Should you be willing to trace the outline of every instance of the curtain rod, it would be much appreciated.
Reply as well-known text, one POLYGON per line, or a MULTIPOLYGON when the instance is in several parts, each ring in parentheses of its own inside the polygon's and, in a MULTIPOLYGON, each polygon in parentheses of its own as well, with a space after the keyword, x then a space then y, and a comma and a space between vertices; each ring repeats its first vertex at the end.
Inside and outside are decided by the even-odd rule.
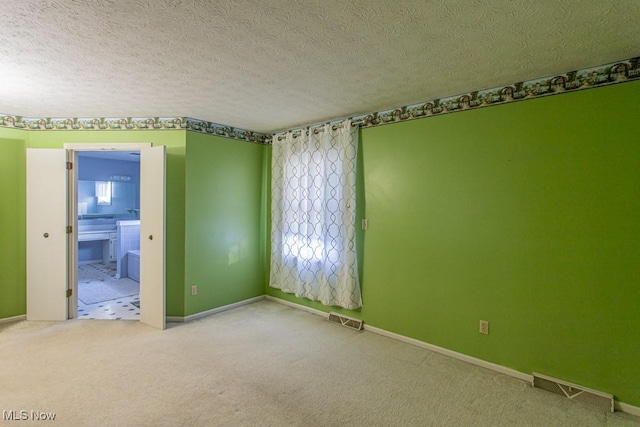
MULTIPOLYGON (((293 138, 296 138, 302 134, 302 132, 309 132, 309 130, 313 130, 314 135, 324 131, 324 125, 318 125, 316 126, 311 126, 304 128, 289 131, 277 136, 278 141, 285 139, 285 134, 290 132, 293 134, 293 138)), ((363 120, 355 121, 351 123, 351 126, 354 127, 363 125, 367 121, 363 120)), ((340 123, 334 123, 331 128, 335 130, 343 126, 344 120, 340 123)), ((329 121, 327 124, 331 124, 329 121)))

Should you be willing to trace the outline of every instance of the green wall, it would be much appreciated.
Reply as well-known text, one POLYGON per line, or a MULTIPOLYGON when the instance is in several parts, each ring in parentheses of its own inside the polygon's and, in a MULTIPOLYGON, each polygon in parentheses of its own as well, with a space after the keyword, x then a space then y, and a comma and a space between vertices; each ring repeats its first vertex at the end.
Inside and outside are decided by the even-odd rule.
MULTIPOLYGON (((616 399, 639 407, 640 349, 640 176, 639 114, 640 81, 361 130, 359 209, 369 220, 369 230, 359 240, 364 308, 352 314, 368 324, 525 372, 539 372, 615 394, 616 399), (488 337, 477 333, 480 318, 492 322, 488 337)), ((184 316, 264 294, 268 267, 269 147, 183 131, 29 131, 0 128, 1 254, 0 318, 25 314, 24 203, 25 147, 61 147, 64 142, 150 142, 167 145, 167 315, 184 316), (192 284, 200 287, 198 296, 189 295, 192 284)), ((332 309, 267 288, 267 294, 327 311, 332 309)))
MULTIPOLYGON (((539 372, 614 394, 617 400, 640 406, 640 362, 640 174, 640 118, 638 107, 640 81, 367 129, 361 131, 366 210, 369 226, 364 244, 363 307, 356 315, 368 324, 524 372, 539 372), (478 334, 479 319, 490 320, 490 336, 478 334)), ((268 294, 326 311, 326 307, 269 289, 268 294)))
MULTIPOLYGON (((186 131, 181 130, 143 131, 132 131, 117 130, 113 131, 26 131, 28 139, 27 148, 62 148, 64 143, 118 143, 133 142, 140 143, 149 142, 155 145, 165 145, 167 154, 166 161, 166 306, 167 316, 184 316, 184 241, 185 199, 184 195, 185 187, 185 147, 186 131)), ((22 175, 26 171, 23 162, 22 175)))
POLYGON ((0 237, 0 311, 0 319, 23 315, 26 311, 26 261, 24 256, 26 248, 26 195, 25 191, 26 179, 24 166, 25 162, 25 131, 0 128, 0 237))
POLYGON ((264 218, 261 207, 263 200, 261 189, 265 146, 184 131, 34 131, 0 128, 0 187, 3 198, 0 208, 0 225, 3 237, 0 246, 0 265, 3 276, 0 288, 0 319, 25 314, 26 310, 25 243, 25 202, 26 148, 62 148, 64 143, 105 143, 150 142, 156 145, 165 145, 167 149, 166 303, 168 316, 183 317, 264 294, 263 252, 260 241, 264 218), (199 285, 199 295, 191 297, 191 285, 199 285), (190 148, 187 157, 187 140, 190 148), (189 169, 185 168, 188 156, 189 169))
POLYGON ((261 250, 261 217, 263 160, 266 146, 236 141, 225 138, 190 132, 187 136, 186 165, 186 213, 185 286, 185 315, 197 313, 264 294, 263 257, 261 250), (191 297, 191 286, 198 286, 198 294, 191 297))

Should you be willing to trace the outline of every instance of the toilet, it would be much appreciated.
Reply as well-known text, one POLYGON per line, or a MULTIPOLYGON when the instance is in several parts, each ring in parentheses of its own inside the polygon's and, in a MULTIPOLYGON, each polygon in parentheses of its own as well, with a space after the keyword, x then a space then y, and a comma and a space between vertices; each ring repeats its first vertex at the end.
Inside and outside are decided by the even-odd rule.
POLYGON ((127 252, 127 276, 131 279, 138 282, 140 281, 140 250, 131 250, 127 252))

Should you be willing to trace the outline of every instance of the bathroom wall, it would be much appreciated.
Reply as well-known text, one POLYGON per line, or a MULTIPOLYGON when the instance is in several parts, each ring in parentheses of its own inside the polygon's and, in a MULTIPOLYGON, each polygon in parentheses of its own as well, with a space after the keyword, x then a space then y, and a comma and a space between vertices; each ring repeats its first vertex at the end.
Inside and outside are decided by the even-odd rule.
POLYGON ((129 161, 99 158, 84 156, 81 151, 78 160, 78 175, 77 190, 78 214, 81 221, 97 214, 111 215, 117 219, 139 219, 139 213, 140 193, 139 185, 140 165, 139 161, 129 161), (110 182, 112 187, 112 195, 111 202, 107 205, 99 204, 96 195, 96 182, 110 182), (111 177, 115 176, 125 176, 131 180, 123 181, 111 177))
MULTIPOLYGON (((140 191, 139 192, 140 170, 139 157, 134 157, 135 161, 128 161, 88 156, 79 151, 77 166, 77 195, 79 222, 79 226, 101 222, 106 226, 115 226, 116 220, 135 220, 139 218, 139 213, 132 210, 139 209, 140 191), (102 206, 97 203, 95 188, 95 181, 111 181, 113 197, 109 205, 102 206), (87 220, 87 213, 95 215, 105 214, 114 219, 87 220), (130 181, 123 182, 111 180, 113 175, 130 177, 130 181)), ((104 247, 102 241, 78 242, 78 262, 84 262, 102 260, 104 247)))
POLYGON ((139 162, 91 157, 84 155, 79 152, 78 179, 82 180, 101 181, 109 181, 111 175, 126 175, 131 176, 131 183, 135 184, 139 184, 140 175, 139 170, 139 162))
POLYGON ((78 158, 78 203, 89 203, 88 212, 98 212, 118 213, 117 218, 130 219, 139 219, 139 214, 127 211, 127 209, 140 209, 140 162, 99 158, 86 156, 80 152, 78 158), (96 194, 92 185, 96 181, 112 181, 114 198, 111 206, 96 206, 96 200, 91 198, 96 194), (113 175, 120 176, 127 176, 131 180, 121 181, 112 179, 113 175), (130 199, 129 195, 133 195, 133 199, 130 199))

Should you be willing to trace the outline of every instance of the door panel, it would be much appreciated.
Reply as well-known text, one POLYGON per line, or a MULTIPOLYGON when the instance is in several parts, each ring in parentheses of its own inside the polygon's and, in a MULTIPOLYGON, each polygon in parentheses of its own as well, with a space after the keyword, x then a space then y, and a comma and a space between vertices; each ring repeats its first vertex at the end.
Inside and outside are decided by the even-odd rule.
POLYGON ((62 149, 27 149, 27 193, 26 197, 27 207, 27 320, 62 321, 67 320, 67 246, 68 238, 66 233, 67 211, 67 184, 66 151, 62 149))
POLYGON ((165 320, 165 146, 160 146, 140 150, 140 220, 141 225, 140 234, 140 321, 159 329, 165 329, 166 325, 165 320))

